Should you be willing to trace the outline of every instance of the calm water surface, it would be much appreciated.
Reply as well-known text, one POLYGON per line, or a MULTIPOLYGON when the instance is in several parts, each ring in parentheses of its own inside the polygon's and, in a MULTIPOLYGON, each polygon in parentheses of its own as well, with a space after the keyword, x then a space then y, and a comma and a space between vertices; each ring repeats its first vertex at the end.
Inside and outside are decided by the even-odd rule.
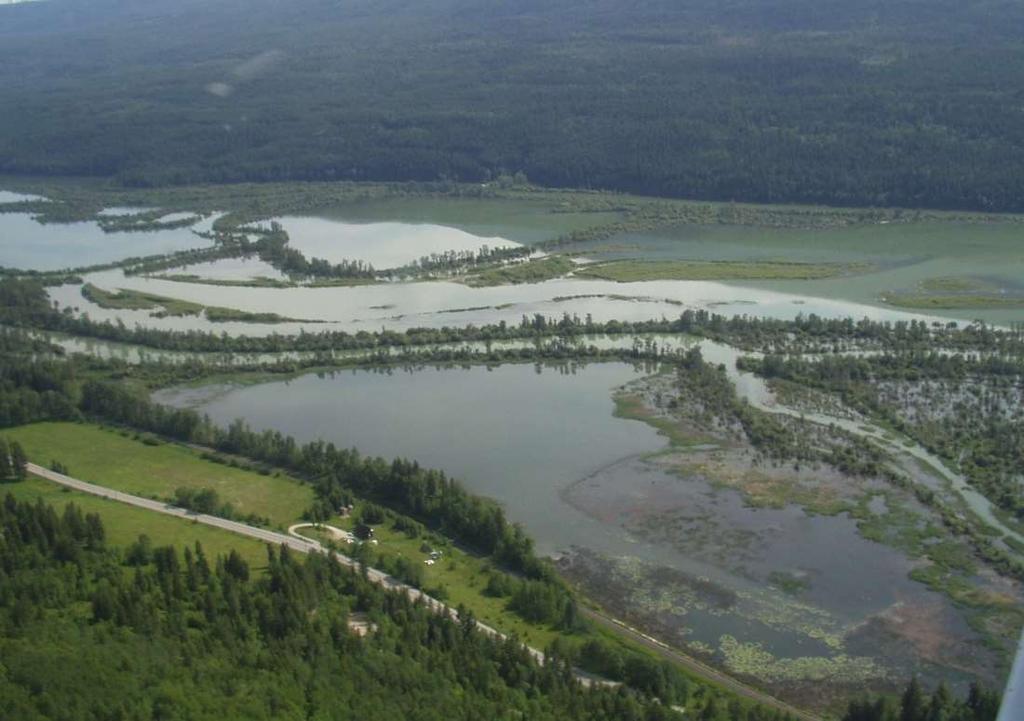
POLYGON ((19 193, 5 190, 0 190, 0 203, 12 203, 28 201, 34 201, 47 200, 44 197, 36 195, 19 193))
POLYGON ((518 246, 514 241, 499 237, 482 237, 451 227, 426 223, 420 224, 392 222, 354 223, 327 217, 287 216, 275 219, 288 233, 290 246, 299 250, 308 257, 323 258, 335 263, 345 260, 361 260, 379 269, 396 268, 409 264, 425 256, 453 251, 478 251, 485 247, 492 248, 518 246))
POLYGON ((83 299, 78 286, 71 285, 49 289, 51 297, 63 306, 78 307, 96 320, 119 320, 130 326, 138 323, 157 328, 183 330, 199 329, 243 335, 310 332, 331 328, 349 331, 475 325, 503 322, 518 324, 524 315, 560 316, 564 313, 604 321, 616 319, 634 321, 677 316, 686 308, 705 309, 728 316, 746 315, 789 319, 810 312, 826 317, 851 317, 879 320, 944 320, 936 317, 850 302, 700 281, 655 281, 623 284, 606 281, 565 278, 527 285, 474 288, 455 282, 382 283, 368 286, 287 289, 208 286, 140 277, 126 277, 118 270, 89 274, 86 280, 106 289, 129 288, 204 304, 257 312, 273 312, 291 318, 327 321, 331 326, 316 323, 268 325, 237 323, 211 323, 203 317, 151 318, 148 312, 103 309, 83 299))
POLYGON ((239 281, 266 278, 278 280, 286 280, 287 276, 272 265, 255 257, 249 258, 226 258, 203 263, 198 263, 167 270, 161 273, 167 275, 193 275, 204 280, 220 280, 239 281))
POLYGON ((175 251, 207 246, 210 242, 196 236, 191 230, 210 230, 212 218, 198 222, 196 226, 163 230, 107 233, 94 221, 70 223, 37 223, 32 215, 25 213, 0 213, 0 265, 24 269, 51 270, 79 267, 121 260, 128 257, 167 253, 175 251))
MULTIPOLYGON (((938 278, 980 279, 1011 294, 1024 294, 1024 223, 962 223, 933 221, 903 224, 868 225, 822 229, 785 229, 722 225, 706 226, 684 225, 641 234, 623 234, 610 239, 573 245, 569 250, 598 259, 641 258, 667 260, 776 261, 815 263, 852 263, 867 264, 863 272, 819 280, 733 281, 729 284, 879 305, 879 299, 894 292, 920 292, 922 282, 938 278)), ((1017 308, 971 308, 940 311, 945 315, 968 320, 979 319, 1002 324, 1024 320, 1024 310, 1017 308)))
MULTIPOLYGON (((704 478, 675 476, 642 463, 642 455, 663 449, 665 440, 646 424, 613 417, 612 389, 643 375, 643 371, 623 362, 557 367, 523 364, 483 367, 377 371, 363 370, 305 375, 293 380, 241 387, 228 385, 159 391, 155 401, 199 409, 221 425, 241 416, 257 429, 272 428, 305 441, 320 438, 372 455, 409 457, 461 479, 471 491, 499 500, 512 520, 522 523, 544 553, 556 554, 578 546, 611 557, 626 557, 709 580, 738 594, 740 601, 731 613, 692 607, 680 620, 693 639, 715 646, 726 632, 745 642, 759 642, 780 658, 831 654, 830 649, 798 624, 803 612, 765 580, 774 571, 807 577, 810 589, 803 600, 817 627, 841 636, 873 616, 900 602, 948 606, 942 598, 906 578, 912 564, 896 550, 860 538, 853 521, 845 517, 809 517, 798 508, 752 509, 735 492, 713 488, 704 478), (687 533, 674 540, 631 533, 622 509, 635 513, 683 513, 697 518, 694 533, 714 540, 701 546, 687 533), (729 531, 755 539, 753 545, 728 546, 729 531)), ((969 632, 957 621, 958 632, 969 632)))
POLYGON ((416 371, 342 371, 325 375, 310 374, 288 382, 236 388, 205 389, 160 391, 156 401, 197 406, 219 423, 243 416, 256 428, 274 427, 303 440, 323 438, 369 455, 404 456, 466 480, 475 492, 501 500, 513 518, 525 521, 548 554, 578 543, 584 525, 593 531, 600 528, 581 513, 568 512, 558 493, 570 483, 618 459, 658 449, 663 443, 647 425, 614 419, 611 390, 639 374, 630 364, 594 364, 573 371, 527 364, 416 371))

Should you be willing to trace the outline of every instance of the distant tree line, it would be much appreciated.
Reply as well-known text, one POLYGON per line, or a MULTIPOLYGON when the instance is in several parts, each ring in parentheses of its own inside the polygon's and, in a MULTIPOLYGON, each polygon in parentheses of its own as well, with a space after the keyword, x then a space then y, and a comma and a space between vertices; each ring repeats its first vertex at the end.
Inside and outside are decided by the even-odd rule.
POLYGON ((74 335, 145 346, 159 350, 234 353, 270 353, 286 351, 322 351, 369 349, 556 337, 572 338, 587 335, 686 334, 722 341, 743 349, 771 352, 826 352, 855 348, 902 350, 944 348, 1024 356, 1024 328, 1002 329, 979 323, 962 326, 929 324, 923 321, 873 321, 868 319, 828 318, 810 314, 787 320, 738 315, 730 317, 701 310, 684 309, 677 317, 635 321, 595 321, 590 315, 523 316, 519 324, 502 322, 477 326, 429 328, 412 328, 405 331, 328 331, 295 335, 235 336, 209 331, 169 331, 110 322, 96 322, 67 308, 58 311, 50 302, 42 283, 36 278, 0 277, 0 323, 13 327, 64 332, 74 335))
POLYGON ((491 247, 485 245, 478 250, 450 251, 423 256, 404 268, 395 269, 393 274, 400 275, 407 269, 414 272, 453 272, 465 269, 518 260, 524 260, 537 251, 533 247, 524 245, 491 247))
POLYGON ((552 187, 604 188, 645 195, 784 203, 1024 210, 1024 139, 1017 95, 1024 59, 1018 43, 1024 23, 1019 3, 803 0, 738 0, 725 13, 718 2, 652 0, 639 7, 612 0, 414 3, 393 7, 302 0, 292 7, 268 0, 181 1, 168 21, 164 3, 94 3, 84 26, 60 3, 3 8, 5 62, 0 65, 0 107, 18 109, 0 116, 0 173, 102 177, 130 186, 285 180, 444 180, 507 185, 510 176, 552 187))

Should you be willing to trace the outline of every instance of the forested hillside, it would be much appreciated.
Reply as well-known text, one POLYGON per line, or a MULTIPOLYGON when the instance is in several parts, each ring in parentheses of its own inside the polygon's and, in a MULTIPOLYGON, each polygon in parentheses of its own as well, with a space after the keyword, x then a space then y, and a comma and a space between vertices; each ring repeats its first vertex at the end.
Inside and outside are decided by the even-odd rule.
POLYGON ((0 7, 0 107, 18 111, 0 113, 0 173, 104 175, 128 184, 287 179, 480 180, 521 171, 537 184, 604 188, 645 194, 756 201, 1024 210, 1024 105, 1019 78, 1024 77, 1024 7, 1015 2, 939 0, 733 0, 725 3, 708 0, 569 0, 553 3, 530 0, 296 0, 286 3, 267 0, 53 0, 0 7))
POLYGON ((69 505, 61 516, 50 506, 17 502, 9 494, 0 505, 0 688, 4 718, 17 719, 328 719, 605 719, 617 721, 677 718, 671 710, 620 689, 586 691, 573 678, 567 665, 555 661, 539 667, 516 641, 501 642, 474 632, 471 617, 458 622, 437 615, 399 593, 388 593, 323 555, 297 561, 285 549, 270 551, 266 573, 254 579, 245 561, 233 553, 226 558, 207 558, 201 547, 180 549, 139 544, 124 551, 105 546, 102 521, 69 505), (349 628, 353 612, 371 632, 364 637, 349 628))

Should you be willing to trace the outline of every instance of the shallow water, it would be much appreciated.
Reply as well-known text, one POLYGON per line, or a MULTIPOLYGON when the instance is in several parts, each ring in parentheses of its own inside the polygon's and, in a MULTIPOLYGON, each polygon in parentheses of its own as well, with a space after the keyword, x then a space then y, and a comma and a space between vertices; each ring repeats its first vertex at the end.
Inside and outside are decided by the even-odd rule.
POLYGON ((128 257, 167 253, 175 251, 207 246, 210 242, 196 236, 191 230, 209 230, 214 219, 208 218, 191 227, 149 231, 123 231, 107 233, 94 221, 38 224, 32 215, 25 213, 0 213, 0 265, 23 269, 56 270, 80 267, 121 260, 128 257))
MULTIPOLYGON (((733 490, 714 490, 703 478, 679 478, 644 464, 639 458, 666 445, 650 425, 614 417, 611 390, 643 374, 623 362, 559 367, 526 364, 377 371, 364 370, 305 375, 293 380, 241 387, 226 385, 159 391, 154 400, 200 410, 222 425, 242 416, 256 429, 272 428, 306 441, 319 437, 366 454, 409 457, 461 479, 471 491, 499 500, 510 519, 523 524, 543 554, 559 554, 579 546, 609 558, 632 559, 651 568, 665 568, 717 586, 738 599, 731 611, 695 605, 675 621, 688 639, 716 646, 724 633, 746 642, 759 642, 778 657, 827 656, 832 653, 818 634, 844 637, 871 616, 900 603, 948 606, 943 598, 906 578, 912 564, 897 551, 862 539, 847 517, 809 517, 793 506, 779 510, 750 509, 733 490), (697 516, 676 538, 627 530, 648 512, 657 529, 661 513, 697 516), (808 579, 806 595, 797 601, 765 581, 773 571, 808 579), (718 529, 746 534, 736 543, 718 529), (695 528, 708 537, 700 543, 695 528)), ((954 632, 970 635, 961 622, 954 632)))
MULTIPOLYGON (((987 224, 931 221, 905 224, 865 225, 818 230, 765 228, 726 225, 704 226, 682 225, 644 234, 625 234, 608 239, 570 246, 569 251, 602 259, 625 258, 744 261, 778 261, 820 263, 866 263, 872 266, 865 272, 821 280, 731 281, 730 286, 752 287, 881 305, 879 298, 895 291, 915 291, 924 280, 950 277, 973 278, 984 277, 998 287, 1017 289, 1024 274, 1024 224, 992 222, 987 224)), ((1001 324, 1024 320, 1024 309, 982 309, 941 310, 942 315, 968 320, 979 319, 1001 324)))
POLYGON ((323 258, 333 263, 357 260, 367 263, 379 270, 405 266, 426 256, 454 251, 478 251, 485 247, 493 248, 519 246, 515 241, 500 237, 481 237, 452 227, 423 223, 418 224, 393 222, 353 223, 329 217, 284 216, 274 219, 288 232, 290 246, 302 252, 305 256, 323 258))
POLYGON ((218 260, 184 266, 167 270, 160 273, 166 275, 193 275, 205 280, 218 280, 241 281, 263 278, 279 280, 286 280, 287 276, 276 268, 268 263, 257 258, 226 258, 218 260))
MULTIPOLYGON (((1001 534, 1012 537, 1019 543, 1024 543, 1024 536, 1009 527, 996 515, 993 503, 968 483, 963 475, 947 466, 940 458, 917 443, 862 419, 854 420, 825 413, 793 409, 779 402, 763 379, 751 373, 736 369, 736 359, 747 354, 723 344, 702 340, 699 345, 706 360, 723 365, 737 389, 738 394, 754 407, 767 412, 787 415, 825 426, 833 425, 853 434, 870 439, 894 455, 912 458, 925 463, 930 470, 924 477, 930 476, 933 483, 940 479, 947 482, 963 503, 987 525, 1001 534)), ((934 485, 932 490, 941 490, 934 485)))
POLYGON ((47 200, 44 197, 36 195, 20 193, 4 190, 0 190, 0 203, 11 203, 29 201, 34 201, 47 200))
POLYGON ((923 589, 906 576, 914 565, 897 550, 866 540, 858 534, 855 522, 847 517, 810 516, 795 504, 779 509, 747 506, 739 493, 729 489, 718 489, 698 474, 674 475, 633 459, 602 470, 573 487, 569 498, 599 517, 603 511, 620 514, 616 520, 644 536, 673 546, 680 552, 680 563, 695 559, 767 583, 773 571, 804 579, 808 587, 800 599, 819 605, 849 622, 883 610, 900 598, 923 596, 923 589))
POLYGON ((556 318, 565 313, 601 322, 615 319, 632 321, 677 317, 685 309, 704 309, 727 316, 744 315, 791 319, 800 314, 894 320, 946 321, 937 317, 853 303, 701 281, 657 281, 623 284, 607 281, 564 278, 535 284, 476 288, 453 282, 382 283, 368 286, 287 289, 207 286, 140 277, 126 277, 118 270, 89 274, 86 280, 105 289, 129 288, 204 304, 257 312, 274 312, 287 317, 328 321, 331 327, 316 323, 272 325, 233 323, 212 323, 201 317, 151 319, 146 312, 103 309, 82 299, 79 288, 71 285, 50 289, 50 296, 64 306, 79 307, 95 319, 121 320, 130 326, 140 322, 151 327, 181 330, 201 329, 244 335, 297 332, 301 327, 312 333, 327 327, 349 331, 475 325, 498 323, 518 324, 524 315, 541 314, 556 318))
POLYGON ((665 259, 748 260, 774 261, 779 260, 819 263, 852 262, 872 262, 888 268, 931 258, 958 258, 969 261, 993 257, 1019 257, 1018 245, 1024 234, 1024 223, 974 223, 925 221, 912 223, 867 224, 821 229, 777 228, 736 225, 680 225, 645 233, 617 235, 610 239, 572 246, 606 258, 636 257, 639 250, 646 257, 665 259))
POLYGON ((417 198, 359 201, 317 211, 316 217, 347 223, 367 223, 390 222, 414 224, 432 224, 460 230, 475 236, 506 238, 521 244, 536 244, 570 231, 615 222, 621 216, 613 212, 592 212, 584 213, 555 211, 550 202, 524 199, 417 198))

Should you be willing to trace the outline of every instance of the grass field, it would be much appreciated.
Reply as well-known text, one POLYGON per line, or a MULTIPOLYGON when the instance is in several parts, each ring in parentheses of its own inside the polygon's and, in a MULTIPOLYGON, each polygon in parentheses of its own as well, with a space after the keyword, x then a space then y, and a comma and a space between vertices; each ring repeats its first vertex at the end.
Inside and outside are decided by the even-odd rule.
MULTIPOLYGON (((298 520, 313 500, 311 487, 286 477, 268 476, 203 460, 195 450, 168 443, 152 446, 113 430, 85 424, 43 423, 4 430, 3 435, 22 444, 31 461, 47 466, 54 459, 66 465, 70 476, 140 496, 169 498, 177 487, 214 488, 222 500, 231 502, 240 512, 266 516, 281 529, 298 520)), ((70 501, 103 517, 111 545, 128 545, 144 532, 157 544, 191 544, 199 540, 211 557, 236 548, 255 568, 265 564, 264 544, 235 534, 73 491, 41 479, 32 478, 23 482, 0 485, 0 496, 10 492, 20 499, 40 498, 61 508, 70 501)), ((515 633, 531 644, 542 648, 559 634, 540 625, 529 624, 505 609, 506 600, 482 595, 488 579, 488 561, 460 550, 446 540, 431 534, 431 546, 444 551, 443 559, 432 567, 423 564, 429 555, 420 549, 424 539, 412 539, 383 525, 375 529, 380 545, 374 549, 384 555, 402 555, 423 567, 425 589, 444 588, 453 607, 463 603, 483 621, 507 633, 515 633)), ((352 520, 333 519, 330 524, 350 529, 352 520)), ((302 533, 320 539, 310 528, 302 533)), ((340 546, 338 552, 347 553, 347 547, 340 546)))
POLYGON ((1013 286, 1005 287, 989 279, 967 276, 942 276, 923 279, 913 290, 888 292, 881 295, 881 300, 887 304, 904 308, 929 310, 1010 309, 1024 308, 1024 294, 1019 289, 1018 283, 1016 291, 1013 286))
POLYGON ((147 310, 161 309, 157 315, 176 316, 197 315, 203 311, 204 306, 190 302, 142 292, 133 290, 119 290, 115 292, 106 291, 88 282, 82 289, 82 295, 87 299, 106 309, 147 310))
MULTIPOLYGON (((424 574, 423 588, 429 590, 444 588, 446 602, 455 607, 464 604, 481 621, 505 633, 516 633, 524 642, 541 649, 559 636, 559 632, 541 625, 529 623, 505 608, 508 599, 485 596, 481 593, 488 583, 490 565, 487 560, 461 550, 445 539, 428 533, 426 538, 409 538, 405 533, 392 529, 386 523, 373 527, 379 544, 373 548, 378 555, 388 556, 401 555, 422 567, 424 574), (442 551, 442 558, 431 567, 424 564, 430 555, 421 549, 425 539, 433 549, 442 551)), ((352 530, 354 524, 351 518, 334 518, 327 522, 335 527, 352 530)), ((317 540, 324 540, 326 536, 306 527, 299 532, 317 540)), ((346 553, 347 543, 338 546, 339 553, 346 553)))
POLYGON ((572 260, 564 256, 551 256, 540 259, 491 269, 466 278, 466 283, 471 286, 478 287, 514 284, 534 283, 561 277, 576 267, 572 260))
POLYGON ((128 289, 122 289, 115 292, 104 290, 90 283, 86 283, 82 288, 82 296, 104 309, 127 310, 155 310, 154 317, 168 317, 194 316, 205 312, 206 318, 212 322, 242 322, 265 323, 296 322, 320 322, 318 321, 299 321, 268 312, 257 313, 216 306, 207 306, 189 301, 128 289))
POLYGON ((119 432, 85 424, 61 423, 41 423, 4 430, 3 435, 22 444, 30 460, 47 467, 54 459, 66 465, 70 475, 89 482, 146 497, 171 498, 178 487, 211 488, 217 492, 221 501, 230 502, 242 515, 252 513, 269 518, 274 525, 282 528, 299 519, 313 501, 313 490, 308 486, 288 477, 269 476, 204 460, 195 450, 169 443, 149 445, 119 432))
MULTIPOLYGON (((222 501, 230 501, 238 511, 266 516, 281 529, 298 520, 314 499, 311 487, 290 478, 264 475, 204 460, 192 449, 169 443, 153 446, 116 431, 86 424, 60 423, 41 423, 4 430, 3 436, 21 443, 32 461, 45 466, 55 459, 68 467, 69 476, 145 497, 170 498, 177 487, 214 488, 222 501)), ((40 497, 59 505, 72 499, 86 510, 102 512, 112 544, 131 544, 142 532, 158 543, 191 543, 198 539, 210 550, 221 554, 235 547, 264 563, 266 555, 258 541, 77 492, 66 492, 56 485, 37 478, 0 487, 22 498, 40 497)), ((460 550, 436 535, 430 542, 445 553, 442 561, 432 566, 423 565, 426 588, 444 587, 453 606, 464 603, 483 621, 542 648, 559 634, 553 630, 527 623, 504 608, 506 600, 481 595, 488 579, 487 561, 460 550)), ((420 565, 429 557, 420 549, 423 539, 409 539, 405 534, 380 525, 375 531, 380 544, 375 550, 384 554, 400 554, 420 565)), ((350 529, 351 520, 333 519, 330 524, 350 529)), ((309 528, 302 532, 317 537, 309 528)))
POLYGON ((926 279, 920 283, 920 288, 924 291, 935 293, 973 293, 993 291, 993 285, 975 278, 965 277, 940 277, 926 279))
POLYGON ((788 262, 768 262, 657 260, 650 261, 636 260, 619 260, 585 266, 577 270, 575 275, 619 282, 631 282, 657 280, 807 280, 835 277, 868 270, 870 266, 863 264, 819 264, 788 262))
POLYGON ((985 309, 1015 309, 1024 308, 1024 297, 980 294, 951 294, 947 295, 917 294, 895 294, 882 296, 881 300, 886 304, 902 308, 926 310, 985 309))
POLYGON ((21 482, 0 484, 0 496, 12 495, 23 502, 41 499, 61 512, 68 503, 75 503, 86 513, 99 513, 106 531, 107 544, 113 546, 128 546, 144 533, 156 545, 192 546, 197 542, 201 543, 209 560, 228 553, 233 549, 238 551, 254 570, 265 568, 267 558, 265 544, 256 540, 190 521, 149 511, 95 496, 71 490, 42 479, 31 477, 21 482))

